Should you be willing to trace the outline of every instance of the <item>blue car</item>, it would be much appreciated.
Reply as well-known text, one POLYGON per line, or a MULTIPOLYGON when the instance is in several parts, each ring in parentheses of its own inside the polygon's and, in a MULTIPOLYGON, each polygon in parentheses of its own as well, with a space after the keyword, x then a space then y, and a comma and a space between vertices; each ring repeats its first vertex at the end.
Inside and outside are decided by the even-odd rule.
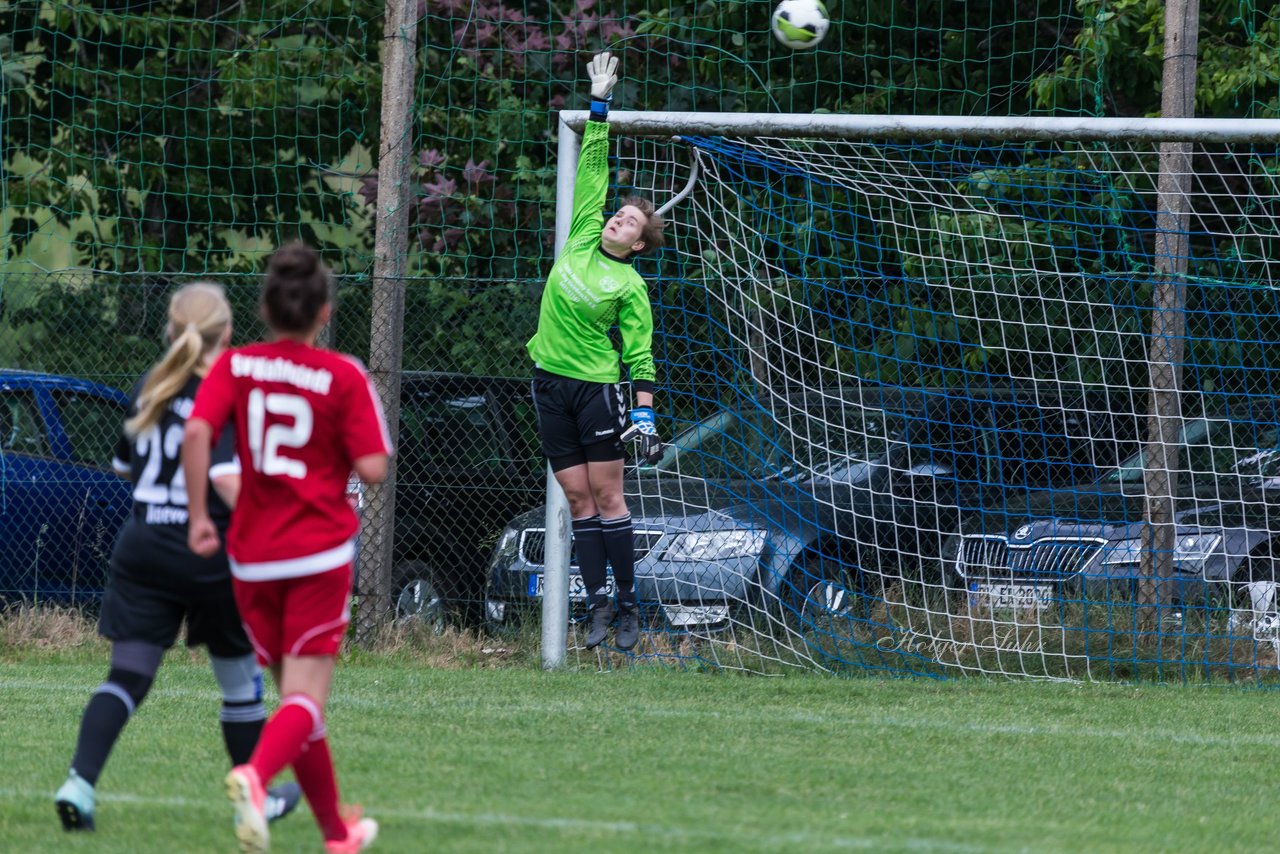
POLYGON ((87 380, 24 371, 0 370, 0 602, 49 601, 72 604, 98 600, 104 588, 109 557, 119 530, 131 507, 130 484, 111 470, 114 445, 127 410, 127 396, 119 390, 87 380))

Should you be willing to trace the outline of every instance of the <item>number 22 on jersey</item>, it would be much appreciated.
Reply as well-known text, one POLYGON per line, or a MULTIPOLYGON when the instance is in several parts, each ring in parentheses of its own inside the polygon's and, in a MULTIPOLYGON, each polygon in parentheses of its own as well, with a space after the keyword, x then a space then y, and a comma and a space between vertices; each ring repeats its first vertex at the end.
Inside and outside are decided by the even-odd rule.
POLYGON ((281 450, 304 447, 312 436, 314 421, 311 405, 305 397, 284 393, 267 393, 255 387, 249 393, 247 415, 247 432, 252 464, 255 470, 269 476, 281 475, 296 479, 307 478, 306 463, 282 454, 281 450), (276 417, 292 419, 292 424, 277 423, 266 424, 268 414, 276 417))
POLYGON ((136 502, 154 505, 168 505, 185 506, 188 502, 184 473, 178 461, 183 435, 183 425, 171 425, 162 433, 160 425, 155 425, 138 434, 135 441, 135 450, 138 456, 146 458, 146 462, 134 487, 133 496, 136 502))

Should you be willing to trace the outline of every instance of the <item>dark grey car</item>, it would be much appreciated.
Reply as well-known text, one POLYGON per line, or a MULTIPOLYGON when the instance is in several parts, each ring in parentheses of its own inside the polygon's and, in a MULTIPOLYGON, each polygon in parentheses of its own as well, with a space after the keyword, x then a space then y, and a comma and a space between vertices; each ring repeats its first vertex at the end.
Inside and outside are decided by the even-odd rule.
MULTIPOLYGON (((777 417, 748 403, 739 409, 721 409, 675 436, 656 465, 629 468, 625 488, 635 527, 637 590, 640 601, 672 626, 724 626, 735 608, 758 604, 776 592, 807 543, 819 538, 817 498, 811 490, 812 470, 831 468, 829 457, 866 461, 884 454, 890 436, 899 429, 896 416, 859 397, 854 401, 793 398, 777 417), (858 418, 857 431, 831 431, 830 441, 820 445, 803 442, 836 411, 844 424, 858 418), (784 513, 766 515, 756 511, 762 507, 786 508, 784 513), (809 476, 790 476, 799 469, 809 476)), ((491 623, 501 625, 531 611, 542 595, 545 508, 537 508, 510 521, 494 552, 486 608, 491 623)), ((580 606, 585 600, 575 555, 571 555, 570 600, 580 606)))
MULTIPOLYGON (((943 533, 955 532, 960 511, 1001 499, 1011 483, 1028 492, 1050 485, 1092 480, 1103 460, 1114 463, 1136 447, 1136 420, 1115 414, 1106 402, 1070 399, 1029 389, 950 391, 861 386, 788 397, 772 409, 753 400, 718 410, 677 436, 658 465, 630 470, 625 485, 636 529, 638 598, 674 627, 724 625, 738 611, 755 609, 785 619, 828 601, 833 592, 870 591, 887 573, 919 573, 936 566, 943 533)), ((494 551, 486 607, 490 623, 501 624, 534 607, 541 595, 545 511, 540 508, 511 520, 494 551)), ((570 598, 582 603, 581 582, 571 565, 570 598)))
MULTIPOLYGON (((1166 600, 1181 609, 1217 609, 1230 623, 1276 624, 1276 581, 1280 574, 1280 431, 1275 416, 1280 404, 1269 399, 1219 416, 1188 419, 1182 427, 1175 508, 1176 536, 1166 600)), ((969 606, 993 609, 1037 609, 1071 602, 1120 604, 1136 602, 1142 573, 1145 492, 1143 451, 1085 487, 1037 494, 1016 511, 971 521, 962 534, 947 544, 944 558, 952 583, 968 592, 969 606)))

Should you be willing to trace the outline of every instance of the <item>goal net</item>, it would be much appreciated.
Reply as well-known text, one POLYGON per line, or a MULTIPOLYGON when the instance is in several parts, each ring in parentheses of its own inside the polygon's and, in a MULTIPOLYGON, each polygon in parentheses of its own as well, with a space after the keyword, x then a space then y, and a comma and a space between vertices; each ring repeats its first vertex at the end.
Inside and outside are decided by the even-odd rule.
MULTIPOLYGON (((736 117, 623 113, 613 117, 618 194, 640 192, 661 205, 691 186, 668 213, 668 249, 636 267, 652 283, 662 431, 671 444, 657 466, 629 468, 625 488, 636 528, 638 590, 645 614, 639 659, 768 672, 796 667, 939 676, 969 673, 1064 679, 1185 679, 1277 674, 1277 564, 1280 560, 1280 439, 1273 391, 1279 369, 1280 151, 1272 122, 912 119, 913 125, 851 117, 736 117)), ((571 661, 614 667, 634 659, 582 649, 584 629, 571 625, 566 643, 571 661)))

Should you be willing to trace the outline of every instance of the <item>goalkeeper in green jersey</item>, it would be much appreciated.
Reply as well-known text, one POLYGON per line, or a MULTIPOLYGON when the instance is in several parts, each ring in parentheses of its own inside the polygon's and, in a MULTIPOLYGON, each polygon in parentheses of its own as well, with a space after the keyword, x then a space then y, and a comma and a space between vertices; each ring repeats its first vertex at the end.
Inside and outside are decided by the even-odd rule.
POLYGON ((591 87, 590 117, 585 127, 577 171, 570 233, 542 291, 538 328, 527 348, 535 363, 533 391, 543 452, 568 501, 579 568, 587 591, 590 614, 587 649, 600 645, 617 616, 616 645, 624 651, 635 647, 639 633, 634 574, 634 547, 631 517, 623 494, 624 440, 636 440, 639 459, 652 464, 662 454, 652 407, 655 373, 652 351, 653 320, 646 284, 630 264, 634 256, 661 248, 664 224, 649 200, 631 196, 606 222, 602 214, 609 185, 607 108, 617 79, 618 59, 607 52, 595 55, 587 66, 591 87), (620 363, 627 364, 636 406, 628 412, 622 391, 620 363), (619 355, 608 335, 615 324, 620 331, 622 351, 619 355), (612 603, 605 564, 612 565, 617 604, 612 603))

